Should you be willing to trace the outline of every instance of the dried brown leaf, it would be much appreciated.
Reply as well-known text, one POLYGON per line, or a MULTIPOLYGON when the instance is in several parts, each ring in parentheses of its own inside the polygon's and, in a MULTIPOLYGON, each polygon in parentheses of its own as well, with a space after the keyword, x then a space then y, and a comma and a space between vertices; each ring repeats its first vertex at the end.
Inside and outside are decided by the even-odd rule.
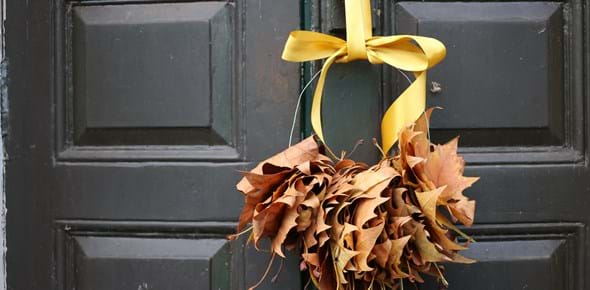
POLYGON ((359 271, 370 271, 374 270, 367 264, 369 256, 372 250, 375 245, 377 240, 384 228, 384 222, 382 221, 377 225, 367 229, 360 229, 354 233, 356 240, 355 249, 359 252, 355 259, 356 264, 359 271))
POLYGON ((465 163, 463 158, 457 155, 457 150, 458 138, 455 138, 444 145, 439 145, 435 146, 434 151, 430 154, 425 163, 424 171, 429 180, 433 182, 438 187, 446 185, 447 187, 440 197, 440 203, 445 204, 452 199, 458 200, 463 197, 462 193, 464 189, 468 188, 480 178, 468 177, 464 177, 463 172, 465 163))
POLYGON ((443 186, 436 189, 430 191, 422 192, 417 191, 415 194, 417 198, 423 213, 429 220, 434 221, 436 220, 436 212, 437 202, 439 197, 446 188, 446 186, 443 186))
MULTIPOLYGON (((309 137, 266 160, 260 163, 252 170, 250 172, 259 175, 263 173, 263 166, 266 164, 271 164, 278 167, 292 168, 307 161, 317 159, 320 155, 320 148, 313 135, 309 137)), ((244 178, 236 185, 238 190, 244 193, 250 192, 255 189, 248 179, 244 178)))
POLYGON ((428 262, 435 262, 450 261, 450 259, 438 251, 433 243, 429 241, 424 227, 425 226, 420 224, 414 236, 415 240, 416 247, 420 255, 421 261, 420 265, 428 262))

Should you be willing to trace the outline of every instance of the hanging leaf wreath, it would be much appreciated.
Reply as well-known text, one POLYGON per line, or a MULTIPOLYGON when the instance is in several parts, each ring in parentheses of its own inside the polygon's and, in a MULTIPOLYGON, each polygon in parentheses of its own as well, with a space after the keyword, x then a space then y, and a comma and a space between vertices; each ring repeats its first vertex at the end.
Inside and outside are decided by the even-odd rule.
POLYGON ((299 250, 301 254, 301 270, 309 272, 310 279, 317 288, 323 290, 351 289, 398 289, 406 278, 412 282, 424 282, 422 274, 436 276, 443 287, 447 285, 440 262, 469 263, 475 262, 459 254, 473 240, 453 224, 459 222, 466 226, 472 226, 476 202, 463 195, 463 191, 479 179, 463 176, 465 161, 457 153, 458 137, 442 145, 432 144, 429 139, 428 126, 433 109, 425 110, 425 96, 426 70, 441 61, 445 54, 444 45, 435 39, 408 35, 377 37, 371 35, 370 0, 345 0, 347 23, 347 41, 328 35, 306 31, 293 31, 286 45, 283 58, 290 61, 306 61, 327 58, 322 69, 312 104, 311 121, 316 134, 262 162, 250 172, 246 172, 236 188, 245 195, 245 204, 239 220, 238 233, 232 239, 246 232, 257 249, 261 240, 270 239, 270 255, 285 258, 284 250, 299 250), (348 62, 356 59, 366 59, 373 63, 386 63, 399 69, 414 72, 415 79, 385 113, 382 123, 383 146, 378 148, 382 154, 381 161, 372 166, 343 157, 337 158, 325 144, 321 124, 321 98, 326 75, 332 62, 348 62), (398 149, 392 158, 388 153, 396 142, 398 149), (456 236, 462 236, 467 242, 460 244, 456 236))
POLYGON ((332 160, 323 154, 323 148, 313 136, 262 162, 252 172, 246 172, 237 187, 245 196, 245 205, 240 218, 238 231, 242 231, 247 224, 252 224, 250 237, 257 249, 261 239, 271 239, 271 253, 284 258, 283 249, 292 250, 301 249, 301 269, 309 271, 310 278, 318 289, 368 289, 379 286, 395 289, 401 278, 423 283, 422 273, 439 277, 442 284, 446 283, 437 262, 470 263, 474 261, 457 254, 467 246, 458 244, 454 236, 458 234, 470 241, 471 239, 454 226, 452 220, 469 226, 473 223, 475 202, 463 195, 463 191, 479 179, 463 176, 464 161, 457 153, 457 137, 444 145, 433 145, 428 141, 426 125, 432 108, 414 124, 403 129, 400 133, 398 154, 391 158, 385 158, 373 166, 347 159, 332 160))

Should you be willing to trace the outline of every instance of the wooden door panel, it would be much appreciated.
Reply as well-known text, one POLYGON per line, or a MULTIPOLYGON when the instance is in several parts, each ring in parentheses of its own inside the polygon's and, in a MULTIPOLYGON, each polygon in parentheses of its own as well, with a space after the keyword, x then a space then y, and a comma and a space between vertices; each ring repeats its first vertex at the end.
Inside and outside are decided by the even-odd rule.
POLYGON ((141 237, 116 237, 77 236, 70 239, 72 258, 68 262, 74 265, 65 275, 72 278, 73 285, 67 285, 62 289, 182 289, 188 287, 192 289, 230 289, 232 272, 230 268, 231 262, 228 242, 223 237, 216 239, 192 239, 141 237))
MULTIPOLYGON (((468 265, 447 265, 447 278, 452 284, 452 289, 580 289, 583 284, 584 230, 583 223, 544 223, 540 224, 527 224, 477 225, 468 231, 478 242, 471 245, 469 250, 465 251, 465 255, 476 259, 479 263, 468 265)), ((426 289, 437 289, 431 281, 426 289)))
POLYGON ((565 266, 563 258, 563 246, 560 241, 552 240, 545 241, 517 242, 507 242, 503 243, 495 242, 488 243, 482 242, 474 245, 472 250, 468 252, 470 256, 478 259, 478 263, 474 265, 449 265, 447 278, 453 281, 453 288, 460 289, 575 289, 568 286, 568 278, 563 268, 565 266), (494 257, 491 259, 478 255, 478 251, 483 251, 494 257), (524 252, 514 252, 506 253, 506 249, 517 250, 529 250, 524 252), (464 277, 474 277, 468 280, 464 277), (530 277, 537 277, 535 280, 530 277))
MULTIPOLYGON (((103 5, 73 6, 72 56, 74 87, 74 102, 81 122, 88 128, 104 129, 109 128, 196 127, 210 127, 212 90, 210 84, 219 80, 212 73, 211 64, 219 71, 231 71, 231 41, 227 41, 231 26, 231 5, 221 2, 205 2, 201 3, 187 3, 136 5, 103 5)), ((230 94, 216 96, 216 103, 221 98, 230 98, 230 94)))
POLYGON ((467 253, 471 257, 478 260, 477 264, 465 266, 449 266, 448 278, 454 280, 453 286, 457 289, 535 289, 573 289, 567 287, 567 277, 561 267, 565 265, 563 258, 564 246, 560 240, 542 240, 536 241, 477 242, 467 253), (471 280, 463 277, 479 277, 471 280), (483 278, 480 273, 487 273, 483 278), (533 280, 529 277, 539 277, 533 280), (486 283, 494 280, 493 284, 486 283))
POLYGON ((113 166, 104 164, 99 166, 80 164, 59 164, 55 169, 64 178, 55 193, 56 215, 61 218, 68 217, 80 219, 90 219, 94 217, 135 220, 167 220, 234 221, 241 209, 242 196, 235 192, 235 183, 229 181, 239 180, 240 176, 238 170, 244 169, 249 165, 243 164, 181 165, 142 165, 134 164, 113 166), (175 182, 165 182, 173 178, 175 182))
MULTIPOLYGON (((241 289, 244 285, 244 274, 247 269, 257 275, 256 266, 245 267, 246 252, 241 244, 245 241, 229 242, 225 236, 234 230, 233 223, 210 222, 114 221, 108 221, 96 220, 56 220, 53 225, 56 234, 55 273, 54 289, 241 289)), ((284 283, 284 278, 279 280, 279 284, 284 283)), ((296 279, 289 284, 298 283, 296 279)))
MULTIPOLYGON (((234 232, 244 199, 235 189, 240 173, 287 146, 300 81, 298 65, 285 63, 280 58, 282 47, 290 31, 300 27, 299 3, 291 1, 282 5, 251 0, 239 1, 66 0, 25 2, 9 0, 8 55, 15 60, 11 75, 11 130, 8 152, 14 162, 8 166, 8 207, 15 209, 9 219, 9 288, 18 289, 244 289, 256 283, 266 268, 269 256, 244 247, 245 239, 229 243, 225 237, 234 232)), ((292 255, 274 284, 269 279, 258 289, 301 289, 297 257, 292 255)))
MULTIPOLYGON (((198 283, 198 289, 244 289, 258 281, 270 257, 223 238, 233 231, 243 198, 234 189, 239 173, 286 146, 299 87, 299 66, 280 61, 281 50, 288 33, 300 25, 299 1, 223 1, 81 0, 33 1, 7 0, 7 53, 9 60, 9 122, 7 142, 8 282, 10 289, 188 289, 198 283)), ((374 34, 419 33, 440 38, 448 45, 449 57, 429 74, 429 82, 438 82, 443 90, 429 95, 428 104, 447 107, 434 116, 432 134, 437 141, 462 134, 462 151, 468 162, 467 174, 483 177, 467 194, 478 201, 477 226, 466 230, 478 240, 466 254, 480 260, 480 264, 449 266, 448 275, 453 289, 585 289, 590 275, 587 233, 588 214, 587 121, 588 67, 587 5, 581 0, 556 1, 473 2, 374 1, 374 34)), ((328 143, 337 151, 352 148, 357 139, 377 136, 380 114, 407 83, 395 69, 358 62, 334 66, 326 87, 325 117, 328 143)), ((310 28, 344 36, 343 6, 341 0, 313 0, 302 10, 310 28)), ((292 254, 275 284, 268 279, 260 289, 301 289, 297 255, 292 254)), ((358 150, 353 157, 370 161, 378 158, 378 152, 369 144, 358 150)), ((311 64, 304 72, 311 77, 319 66, 311 64)))
MULTIPOLYGON (((564 54, 562 4, 553 2, 509 3, 425 3, 401 2, 395 7, 395 28, 398 33, 436 35, 449 49, 444 62, 429 73, 429 81, 440 84, 441 90, 432 94, 428 104, 446 108, 432 117, 432 128, 447 138, 461 133, 463 146, 478 147, 551 146, 564 144, 564 84, 563 80, 564 54)), ((404 85, 398 81, 398 86, 404 85)))
MULTIPOLYGON (((589 174, 586 154, 589 133, 587 124, 588 66, 583 56, 589 54, 587 33, 582 29, 587 25, 588 6, 577 0, 555 2, 543 1, 514 2, 510 1, 373 1, 375 34, 417 34, 439 38, 447 47, 447 58, 428 72, 428 105, 445 107, 433 114, 431 135, 435 142, 443 142, 460 134, 460 150, 467 162, 466 175, 483 177, 464 193, 477 200, 476 226, 464 229, 478 240, 464 255, 481 261, 473 265, 448 265, 447 277, 451 284, 450 289, 588 289, 587 240, 589 174), (432 82, 439 83, 441 90, 434 89, 432 82)), ((335 77, 329 78, 325 100, 332 105, 324 113, 328 120, 348 117, 341 114, 348 106, 339 104, 338 96, 348 94, 350 90, 371 92, 350 97, 359 116, 381 113, 409 83, 398 70, 384 66, 367 80, 367 71, 354 70, 359 64, 340 65, 348 72, 345 81, 335 77), (381 90, 377 91, 371 81, 381 80, 381 90), (383 105, 375 110, 374 102, 383 105)), ((343 2, 334 0, 317 0, 310 7, 309 27, 342 36, 345 29, 343 2)), ((333 120, 332 139, 327 142, 338 150, 352 147, 354 140, 373 134, 378 127, 376 122, 369 128, 364 120, 344 130, 333 120)), ((376 159, 379 152, 370 145, 354 158, 376 159)), ((312 75, 321 66, 312 64, 307 75, 312 75)), ((420 289, 439 289, 432 281, 420 289)))
POLYGON ((239 113, 236 107, 237 98, 234 89, 236 85, 235 62, 238 52, 233 35, 237 33, 234 5, 223 2, 156 3, 133 4, 65 1, 58 3, 56 49, 62 61, 57 66, 59 76, 64 85, 59 87, 60 119, 57 125, 61 133, 59 160, 133 159, 188 159, 203 160, 212 159, 239 160, 237 122, 239 113))
MULTIPOLYGON (((419 33, 425 35, 437 35, 449 48, 446 60, 429 73, 429 83, 435 82, 441 85, 441 91, 431 94, 428 104, 445 107, 433 117, 433 135, 439 143, 456 135, 461 135, 461 141, 471 163, 486 163, 486 157, 492 163, 564 163, 579 162, 583 157, 581 127, 583 98, 579 85, 582 81, 582 75, 573 73, 573 68, 580 63, 579 56, 582 52, 582 38, 572 33, 577 30, 582 21, 580 13, 572 7, 580 7, 578 0, 564 3, 552 2, 495 2, 431 3, 399 2, 395 8, 395 27, 401 33, 419 33)), ((400 87, 399 76, 393 85, 400 87)))

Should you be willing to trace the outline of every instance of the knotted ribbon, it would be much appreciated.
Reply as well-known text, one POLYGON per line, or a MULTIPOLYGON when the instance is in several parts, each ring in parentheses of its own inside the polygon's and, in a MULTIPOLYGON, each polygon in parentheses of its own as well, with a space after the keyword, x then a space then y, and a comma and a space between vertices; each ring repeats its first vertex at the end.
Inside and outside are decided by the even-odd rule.
POLYGON ((321 141, 325 143, 322 127, 321 116, 321 108, 324 85, 329 68, 334 62, 341 63, 346 63, 356 60, 367 60, 373 64, 381 64, 385 63, 404 71, 413 72, 415 79, 409 86, 393 103, 386 111, 381 121, 382 146, 386 155, 398 139, 398 134, 402 128, 418 119, 425 109, 426 97, 426 70, 440 62, 446 55, 445 46, 439 41, 433 38, 409 35, 377 36, 372 36, 372 25, 370 0, 345 0, 346 31, 347 41, 330 35, 308 31, 295 31, 291 32, 285 46, 282 57, 285 61, 300 62, 325 59, 313 97, 311 112, 311 123, 314 130, 321 141))

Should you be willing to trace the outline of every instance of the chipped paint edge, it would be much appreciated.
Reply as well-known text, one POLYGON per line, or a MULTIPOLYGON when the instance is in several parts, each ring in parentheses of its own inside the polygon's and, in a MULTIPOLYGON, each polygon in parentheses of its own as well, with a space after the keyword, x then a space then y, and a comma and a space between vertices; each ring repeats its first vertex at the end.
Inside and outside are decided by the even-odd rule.
POLYGON ((0 58, 1 62, 0 67, 0 133, 0 216, 0 249, 3 249, 0 253, 0 290, 7 290, 6 271, 6 254, 7 250, 6 241, 6 212, 7 214, 5 191, 5 161, 6 151, 4 146, 5 128, 8 107, 7 86, 8 77, 7 76, 7 61, 5 58, 5 30, 6 8, 6 0, 0 0, 0 58))

